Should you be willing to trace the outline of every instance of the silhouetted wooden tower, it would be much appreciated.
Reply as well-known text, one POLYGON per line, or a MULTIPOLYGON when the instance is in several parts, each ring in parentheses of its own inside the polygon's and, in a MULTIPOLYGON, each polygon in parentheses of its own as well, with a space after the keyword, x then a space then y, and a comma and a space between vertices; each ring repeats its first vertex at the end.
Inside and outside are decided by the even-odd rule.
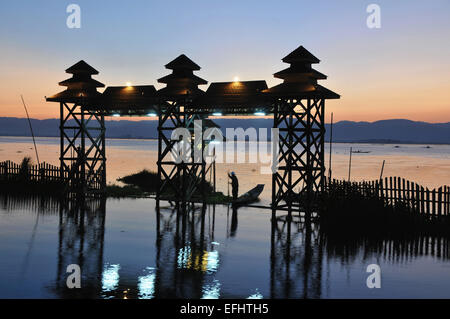
POLYGON ((277 210, 304 211, 309 215, 315 204, 317 196, 321 191, 324 185, 325 160, 324 156, 325 120, 325 99, 338 99, 339 95, 318 84, 318 80, 327 79, 325 75, 313 69, 311 65, 321 62, 302 46, 301 46, 281 60, 291 66, 273 75, 277 78, 283 79, 284 82, 265 91, 273 100, 274 128, 279 128, 279 144, 278 171, 272 175, 272 207, 277 210))
POLYGON ((159 79, 158 82, 167 84, 165 88, 160 89, 156 94, 159 101, 158 146, 158 175, 161 181, 160 191, 158 197, 168 194, 172 197, 183 202, 187 202, 205 181, 206 160, 202 156, 205 146, 202 136, 194 136, 194 129, 204 117, 204 113, 198 111, 193 104, 193 99, 205 92, 197 87, 208 82, 193 74, 193 71, 197 71, 201 68, 183 53, 164 67, 173 71, 172 73, 159 79), (186 129, 191 133, 187 141, 177 137, 172 138, 171 133, 178 128, 186 129), (189 145, 190 153, 185 151, 185 157, 178 156, 182 148, 186 149, 189 145), (199 152, 194 152, 195 147, 200 147, 199 152))
POLYGON ((101 83, 91 78, 99 72, 82 60, 66 70, 73 77, 59 83, 59 85, 68 87, 67 89, 46 99, 47 101, 60 103, 60 163, 61 175, 67 179, 68 193, 96 194, 104 192, 106 187, 105 129, 104 114, 101 108, 101 94, 96 90, 105 86, 101 83))

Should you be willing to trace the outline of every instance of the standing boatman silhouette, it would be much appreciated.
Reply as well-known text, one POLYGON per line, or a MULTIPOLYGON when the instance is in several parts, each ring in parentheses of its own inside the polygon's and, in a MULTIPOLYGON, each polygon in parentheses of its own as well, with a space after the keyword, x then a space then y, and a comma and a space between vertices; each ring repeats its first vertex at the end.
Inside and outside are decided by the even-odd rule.
POLYGON ((239 185, 238 180, 235 173, 233 172, 230 173, 232 174, 228 174, 229 178, 231 179, 232 191, 233 201, 236 201, 238 197, 238 191, 239 185))

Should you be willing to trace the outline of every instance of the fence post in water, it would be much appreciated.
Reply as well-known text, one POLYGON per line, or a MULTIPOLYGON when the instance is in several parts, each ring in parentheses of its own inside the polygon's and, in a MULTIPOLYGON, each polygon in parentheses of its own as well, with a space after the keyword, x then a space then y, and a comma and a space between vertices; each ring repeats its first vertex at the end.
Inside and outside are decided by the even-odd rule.
POLYGON ((407 201, 406 190, 406 182, 404 178, 402 178, 402 189, 403 193, 402 198, 403 203, 409 205, 409 202, 407 201))
POLYGON ((39 167, 39 179, 40 181, 44 181, 45 179, 45 169, 44 169, 42 164, 40 164, 39 167))
POLYGON ((432 196, 431 205, 432 209, 432 213, 433 217, 436 217, 436 191, 437 190, 433 189, 431 194, 432 196))
POLYGON ((422 212, 420 205, 420 188, 418 184, 415 184, 416 190, 416 208, 419 213, 423 213, 422 212))
POLYGON ((383 190, 385 198, 386 203, 389 204, 389 186, 388 179, 386 176, 383 181, 383 190))
POLYGON ((443 215, 446 216, 448 214, 447 209, 449 205, 449 199, 447 197, 447 188, 448 187, 444 186, 443 193, 443 215))
POLYGON ((446 206, 445 212, 445 214, 447 217, 450 213, 450 191, 448 186, 445 186, 445 208, 446 206))
POLYGON ((384 196, 383 185, 383 181, 381 178, 378 183, 378 193, 377 193, 379 197, 380 197, 384 204, 384 196))
POLYGON ((420 199, 421 211, 424 215, 425 214, 427 213, 425 209, 425 189, 422 187, 420 187, 420 197, 421 201, 420 199))
POLYGON ((447 216, 450 215, 450 187, 446 186, 445 189, 446 189, 447 199, 446 201, 447 205, 447 216))
POLYGON ((442 215, 445 216, 446 214, 446 207, 447 203, 446 192, 446 186, 443 186, 442 189, 442 215))
POLYGON ((446 189, 447 199, 447 216, 450 215, 450 187, 446 186, 445 189, 446 189))
POLYGON ((389 179, 390 181, 390 192, 391 204, 394 205, 395 203, 395 190, 394 188, 395 178, 390 177, 389 179))
POLYGON ((8 176, 8 167, 9 161, 5 161, 7 162, 4 162, 4 170, 5 180, 7 180, 8 176))
POLYGON ((407 203, 408 208, 407 206, 409 213, 411 210, 411 199, 410 188, 410 184, 409 179, 406 183, 406 194, 405 198, 407 203))
POLYGON ((448 202, 446 190, 447 188, 445 185, 443 188, 443 215, 447 215, 447 210, 448 202))
POLYGON ((442 188, 441 186, 438 190, 438 196, 437 200, 438 210, 438 216, 441 217, 442 213, 442 188))

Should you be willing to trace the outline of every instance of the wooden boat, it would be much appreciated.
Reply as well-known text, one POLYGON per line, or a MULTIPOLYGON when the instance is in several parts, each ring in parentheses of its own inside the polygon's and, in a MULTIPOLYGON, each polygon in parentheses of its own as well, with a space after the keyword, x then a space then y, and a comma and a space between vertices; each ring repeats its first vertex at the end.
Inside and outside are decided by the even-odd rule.
POLYGON ((242 205, 256 201, 263 190, 265 185, 263 184, 258 184, 258 185, 249 191, 239 197, 234 201, 233 202, 234 205, 242 205))

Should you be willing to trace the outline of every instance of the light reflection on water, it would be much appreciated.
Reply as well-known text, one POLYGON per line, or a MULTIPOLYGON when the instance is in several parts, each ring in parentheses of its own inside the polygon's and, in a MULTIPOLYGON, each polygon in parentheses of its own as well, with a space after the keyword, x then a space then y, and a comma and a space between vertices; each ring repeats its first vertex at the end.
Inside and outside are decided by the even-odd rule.
POLYGON ((259 289, 256 289, 255 293, 248 297, 247 299, 263 299, 263 295, 257 290, 259 289))
POLYGON ((116 264, 115 265, 111 265, 105 264, 102 274, 102 291, 104 292, 108 292, 116 290, 118 288, 119 280, 119 275, 120 265, 116 264))
POLYGON ((177 259, 178 269, 188 269, 208 273, 212 273, 217 271, 219 263, 219 255, 217 251, 204 251, 196 253, 192 252, 190 247, 186 246, 179 250, 177 259))
POLYGON ((219 281, 215 280, 214 280, 212 284, 206 284, 203 288, 203 294, 202 299, 219 299, 220 297, 220 287, 221 285, 219 281))
POLYGON ((155 284, 155 280, 156 276, 154 272, 154 268, 152 267, 148 267, 144 270, 146 270, 147 274, 143 276, 140 276, 138 280, 138 289, 139 295, 138 295, 140 299, 150 299, 154 298, 155 288, 154 289, 155 284))
POLYGON ((242 208, 235 212, 223 206, 198 206, 183 213, 169 207, 167 203, 162 203, 160 214, 156 214, 155 201, 151 199, 94 201, 62 204, 56 201, 42 198, 22 198, 1 196, 0 204, 0 298, 251 298, 387 298, 424 297, 449 298, 450 270, 449 239, 423 236, 358 241, 342 243, 332 241, 314 224, 309 226, 295 220, 289 224, 284 218, 271 224, 271 213, 253 208, 242 208), (368 289, 365 284, 367 276, 366 267, 372 263, 380 264, 382 271, 382 289, 368 289), (82 270, 82 289, 66 289, 67 264, 78 263, 82 270))

